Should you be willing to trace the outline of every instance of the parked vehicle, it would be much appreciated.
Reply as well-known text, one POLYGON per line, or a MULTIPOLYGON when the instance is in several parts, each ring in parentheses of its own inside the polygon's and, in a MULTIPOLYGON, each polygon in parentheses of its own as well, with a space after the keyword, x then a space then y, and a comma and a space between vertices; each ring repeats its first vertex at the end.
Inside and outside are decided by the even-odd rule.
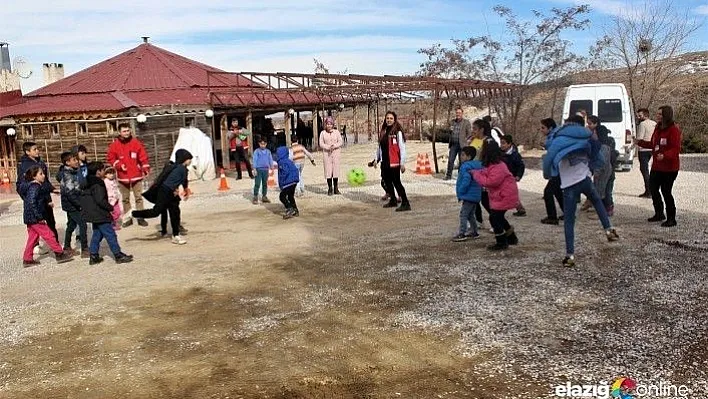
POLYGON ((562 118, 565 119, 581 110, 585 110, 588 115, 597 115, 601 123, 609 129, 616 144, 616 150, 620 153, 618 170, 627 171, 631 170, 635 154, 635 149, 632 145, 632 140, 636 132, 635 115, 634 106, 624 85, 620 83, 599 83, 595 84, 572 85, 567 88, 562 118))

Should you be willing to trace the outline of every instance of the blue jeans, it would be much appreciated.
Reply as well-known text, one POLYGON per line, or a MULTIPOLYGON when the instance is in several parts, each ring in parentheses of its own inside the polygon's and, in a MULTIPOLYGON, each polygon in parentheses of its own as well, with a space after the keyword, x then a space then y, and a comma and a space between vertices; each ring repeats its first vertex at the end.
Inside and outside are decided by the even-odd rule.
POLYGON ((584 180, 572 186, 563 189, 564 220, 564 224, 566 248, 566 255, 574 255, 574 231, 577 205, 581 194, 585 194, 590 200, 598 215, 603 228, 607 230, 611 228, 611 224, 605 207, 590 177, 586 177, 584 180))
POLYGON ((268 179, 269 171, 268 169, 257 169, 257 172, 254 183, 254 189, 253 193, 254 197, 258 197, 259 188, 260 190, 262 185, 262 196, 265 197, 267 196, 267 183, 268 179))
POLYGON ((304 188, 303 173, 304 163, 297 163, 295 164, 298 170, 299 176, 299 181, 296 187, 296 191, 301 192, 299 193, 304 193, 304 188))
POLYGON ((649 166, 652 156, 652 151, 639 151, 638 155, 640 167, 640 171, 642 175, 646 193, 650 193, 650 188, 649 177, 650 175, 649 166))
POLYGON ((473 235, 478 235, 477 224, 475 218, 475 210, 478 206, 478 203, 465 200, 463 200, 462 205, 460 211, 460 215, 459 234, 465 235, 468 230, 468 226, 470 226, 473 235))
POLYGON ((452 141, 449 145, 449 156, 446 175, 447 177, 451 177, 455 162, 456 159, 460 156, 461 152, 461 147, 459 142, 452 141))
POLYGON ((79 230, 78 238, 83 249, 88 247, 87 228, 87 223, 82 220, 81 214, 78 210, 73 212, 66 212, 67 216, 67 225, 65 233, 64 248, 66 249, 71 248, 71 240, 73 232, 75 231, 78 226, 79 230))
POLYGON ((100 245, 101 241, 105 238, 112 253, 116 255, 120 253, 121 249, 118 243, 117 236, 111 223, 93 223, 93 232, 89 250, 90 254, 95 255, 99 254, 100 245))

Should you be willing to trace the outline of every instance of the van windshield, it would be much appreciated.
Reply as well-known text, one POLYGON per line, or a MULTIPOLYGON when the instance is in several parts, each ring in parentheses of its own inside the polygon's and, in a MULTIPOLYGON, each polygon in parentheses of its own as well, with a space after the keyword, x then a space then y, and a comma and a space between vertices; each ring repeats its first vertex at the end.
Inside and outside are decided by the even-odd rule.
POLYGON ((574 115, 581 110, 585 110, 587 115, 593 115, 593 100, 571 100, 570 105, 569 116, 574 115))
POLYGON ((602 123, 614 122, 622 122, 623 119, 622 114, 622 104, 620 99, 602 99, 598 101, 598 117, 602 123))

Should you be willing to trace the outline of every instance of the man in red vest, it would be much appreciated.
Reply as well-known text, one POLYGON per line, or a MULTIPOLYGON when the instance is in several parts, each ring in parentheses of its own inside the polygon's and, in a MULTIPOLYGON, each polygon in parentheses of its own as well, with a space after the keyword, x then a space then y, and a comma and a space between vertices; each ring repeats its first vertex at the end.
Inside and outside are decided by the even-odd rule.
MULTIPOLYGON (((107 154, 107 162, 116 169, 117 175, 117 179, 120 183, 118 187, 122 197, 124 211, 123 228, 132 225, 130 194, 132 193, 135 201, 136 210, 144 210, 142 194, 142 181, 150 172, 150 167, 146 150, 143 143, 138 139, 132 136, 132 131, 129 124, 124 123, 119 125, 119 136, 109 146, 107 154)), ((144 227, 149 224, 143 219, 137 219, 139 225, 144 227)))
POLYGON ((242 179, 241 161, 245 163, 250 179, 254 178, 250 161, 249 160, 247 151, 248 145, 247 134, 244 129, 239 127, 239 123, 237 118, 233 118, 231 124, 231 128, 227 135, 230 143, 230 147, 231 159, 234 159, 236 163, 237 176, 237 180, 242 179))

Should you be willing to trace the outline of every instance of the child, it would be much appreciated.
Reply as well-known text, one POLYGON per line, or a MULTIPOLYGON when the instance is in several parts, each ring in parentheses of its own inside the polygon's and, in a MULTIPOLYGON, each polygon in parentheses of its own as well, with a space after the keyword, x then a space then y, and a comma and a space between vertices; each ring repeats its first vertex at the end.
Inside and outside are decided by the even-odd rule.
MULTIPOLYGON (((169 214, 168 209, 164 209, 160 216, 160 230, 157 235, 161 238, 167 237, 167 228, 168 218, 169 214)), ((191 195, 191 191, 188 187, 188 178, 187 177, 182 185, 184 190, 183 197, 184 201, 188 200, 191 195)), ((179 232, 180 237, 187 234, 188 230, 183 227, 180 219, 179 232)), ((169 164, 174 165, 174 161, 169 161, 165 166, 166 168, 169 164)), ((177 201, 181 201, 182 197, 178 196, 174 199, 177 201)))
POLYGON ((191 163, 193 157, 191 153, 184 149, 178 149, 175 153, 175 162, 166 164, 163 170, 157 178, 154 183, 142 196, 155 205, 152 209, 136 211, 132 211, 132 217, 137 218, 150 218, 161 216, 164 210, 168 210, 172 231, 172 244, 182 245, 188 243, 180 235, 180 227, 181 219, 180 208, 179 187, 184 184, 187 178, 188 172, 187 168, 191 163))
POLYGON ((317 166, 316 165, 314 158, 310 152, 301 144, 299 142, 297 136, 292 136, 292 143, 290 151, 291 157, 294 163, 298 170, 299 176, 299 181, 296 187, 296 192, 300 196, 304 195, 304 187, 303 174, 304 164, 305 158, 308 158, 313 166, 317 166))
POLYGON ((294 195, 299 179, 299 172, 297 167, 293 161, 289 159, 289 152, 287 147, 280 147, 276 150, 278 169, 278 181, 280 189, 280 201, 282 202, 286 209, 283 219, 288 219, 294 216, 299 216, 299 212, 295 200, 294 195))
POLYGON ((72 146, 71 151, 72 153, 76 154, 80 163, 79 169, 81 172, 84 178, 86 178, 88 173, 87 167, 88 163, 87 156, 87 148, 83 145, 72 146))
POLYGON ((113 220, 113 226, 114 230, 120 230, 121 226, 121 219, 123 212, 122 198, 118 186, 116 179, 116 170, 112 167, 106 167, 104 174, 104 183, 106 187, 108 195, 108 202, 112 205, 113 209, 111 213, 113 220))
POLYGON ((104 164, 100 162, 92 162, 87 167, 87 174, 86 185, 82 191, 80 200, 82 216, 87 223, 92 223, 93 232, 91 242, 89 248, 90 255, 89 260, 89 265, 94 265, 102 262, 104 258, 99 255, 100 243, 105 238, 114 256, 115 262, 119 264, 131 262, 133 257, 122 252, 118 242, 117 236, 113 228, 113 218, 111 214, 114 208, 108 201, 108 193, 103 179, 105 170, 104 164))
POLYGON ((460 157, 462 163, 459 168, 456 187, 457 198, 460 203, 461 201, 459 232, 452 240, 455 242, 460 242, 465 241, 470 238, 476 239, 480 236, 477 230, 477 224, 475 218, 475 209, 478 207, 481 200, 481 187, 472 177, 471 171, 482 169, 482 164, 478 161, 474 160, 476 156, 476 149, 470 145, 462 148, 460 157), (471 232, 468 232, 468 226, 471 227, 471 232))
POLYGON ((502 160, 502 152, 495 140, 486 140, 482 148, 481 161, 484 169, 472 171, 473 178, 488 191, 490 206, 489 217, 496 239, 496 244, 486 247, 492 251, 506 250, 509 245, 518 245, 518 239, 513 228, 504 217, 507 210, 516 208, 519 200, 518 191, 516 180, 502 160))
MULTIPOLYGON (((513 139, 511 135, 504 135, 500 137, 500 147, 503 152, 503 160, 507 167, 514 177, 517 183, 521 180, 525 171, 525 166, 521 156, 513 142, 513 139)), ((516 208, 516 212, 512 215, 521 217, 527 215, 523 205, 520 201, 516 208)))
MULTIPOLYGON (((39 166, 45 177, 42 184, 41 197, 44 201, 43 206, 43 219, 48 227, 52 232, 58 242, 58 233, 56 229, 56 223, 53 211, 53 205, 51 197, 51 192, 59 192, 49 181, 46 177, 49 173, 46 164, 40 159, 39 150, 35 142, 28 142, 23 143, 24 155, 21 157, 18 169, 18 178, 16 184, 16 190, 24 200, 24 198, 21 193, 20 186, 24 181, 24 177, 27 171, 33 166, 39 166)), ((43 251, 40 253, 44 254, 47 252, 43 251)))
POLYGON ((266 141, 262 137, 258 139, 259 148, 254 151, 253 156, 253 172, 256 177, 255 179, 254 186, 252 203, 257 206, 258 202, 258 192, 260 187, 262 186, 262 196, 261 201, 264 203, 270 203, 270 201, 267 197, 267 186, 269 171, 274 167, 274 163, 271 151, 267 147, 266 141))
POLYGON ((72 254, 63 250, 50 229, 45 219, 45 214, 46 198, 42 187, 47 179, 40 165, 33 165, 26 171, 20 184, 19 192, 24 202, 24 208, 23 215, 24 223, 27 225, 28 237, 25 249, 23 255, 23 267, 29 267, 40 264, 33 259, 33 249, 38 244, 40 236, 45 241, 50 248, 54 251, 57 263, 64 263, 72 260, 72 254))
POLYGON ((81 215, 81 207, 80 203, 81 191, 81 186, 85 184, 85 180, 79 169, 79 161, 77 155, 70 152, 65 152, 61 154, 62 165, 57 175, 57 179, 60 185, 61 201, 62 209, 67 213, 67 227, 65 232, 64 247, 64 251, 72 253, 71 244, 71 236, 78 226, 79 232, 77 237, 81 247, 81 258, 89 258, 89 251, 87 235, 87 225, 81 215))

